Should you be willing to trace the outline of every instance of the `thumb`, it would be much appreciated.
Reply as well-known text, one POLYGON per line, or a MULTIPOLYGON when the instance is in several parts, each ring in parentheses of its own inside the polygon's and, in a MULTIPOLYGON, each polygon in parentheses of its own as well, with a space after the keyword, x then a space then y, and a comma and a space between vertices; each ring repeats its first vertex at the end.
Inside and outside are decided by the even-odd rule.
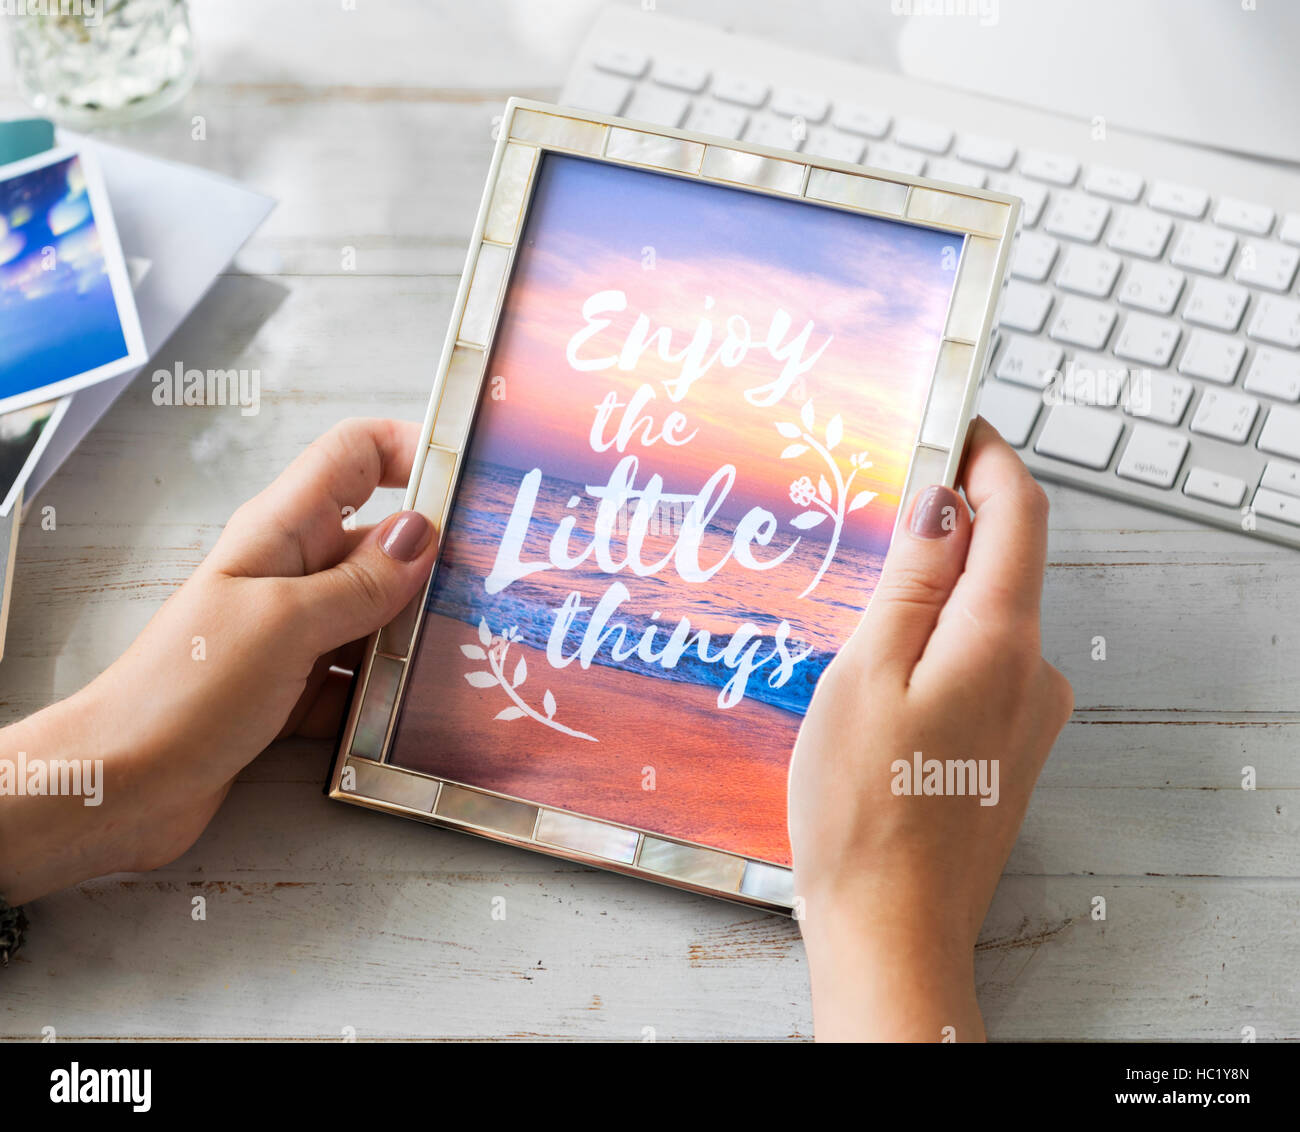
POLYGON ((875 664, 897 671, 905 683, 923 652, 940 614, 964 568, 970 535, 970 516, 965 502, 950 488, 934 484, 916 496, 907 522, 899 527, 885 561, 881 576, 865 615, 846 648, 865 649, 875 664))
POLYGON ((308 612, 321 653, 368 635, 391 621, 426 584, 435 559, 438 542, 434 525, 417 511, 401 511, 374 527, 339 564, 301 579, 308 612))

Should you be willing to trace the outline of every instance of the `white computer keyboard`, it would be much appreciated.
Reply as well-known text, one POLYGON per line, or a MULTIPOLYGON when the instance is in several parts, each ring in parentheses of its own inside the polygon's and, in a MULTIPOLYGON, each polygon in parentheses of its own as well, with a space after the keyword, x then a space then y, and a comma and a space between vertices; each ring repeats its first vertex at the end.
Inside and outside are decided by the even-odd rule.
POLYGON ((1295 290, 1300 257, 1300 179, 1293 172, 1134 136, 1052 116, 738 37, 659 14, 612 7, 603 13, 574 64, 561 100, 592 110, 1015 194, 1025 205, 980 408, 1038 475, 1300 547, 1300 298, 1295 290))

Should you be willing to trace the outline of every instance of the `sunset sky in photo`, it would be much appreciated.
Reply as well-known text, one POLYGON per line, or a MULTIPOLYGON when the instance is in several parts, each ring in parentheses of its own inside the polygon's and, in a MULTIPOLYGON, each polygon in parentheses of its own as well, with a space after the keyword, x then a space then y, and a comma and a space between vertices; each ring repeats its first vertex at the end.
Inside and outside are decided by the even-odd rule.
POLYGON ((669 490, 693 494, 724 462, 736 465, 738 478, 724 513, 735 518, 757 504, 773 510, 782 522, 803 510, 789 499, 790 483, 806 473, 815 481, 825 465, 815 453, 782 461, 787 444, 774 425, 799 420, 798 389, 770 408, 746 402, 743 391, 772 381, 782 368, 764 346, 777 309, 791 316, 787 342, 811 321, 807 357, 829 338, 831 342, 803 381, 815 411, 813 434, 821 441, 831 416, 842 415, 843 439, 833 454, 846 476, 851 455, 867 451, 874 465, 854 479, 854 490, 875 489, 879 498, 850 517, 843 536, 849 542, 882 550, 889 536, 948 304, 959 238, 947 233, 670 176, 551 154, 543 161, 490 364, 490 377, 505 377, 505 400, 485 399, 473 449, 474 458, 602 485, 621 454, 592 452, 586 438, 597 404, 611 390, 625 402, 645 383, 657 392, 650 410, 658 423, 674 410, 684 413, 698 436, 684 447, 629 445, 640 460, 639 485, 657 471, 669 490), (703 317, 714 323, 709 355, 723 343, 729 316, 744 318, 754 345, 734 369, 717 362, 674 404, 663 385, 681 372, 649 348, 633 370, 574 371, 565 360, 565 345, 585 324, 581 311, 589 296, 612 288, 626 293, 628 308, 580 349, 584 359, 618 355, 639 313, 670 332, 673 355, 687 346, 703 317))

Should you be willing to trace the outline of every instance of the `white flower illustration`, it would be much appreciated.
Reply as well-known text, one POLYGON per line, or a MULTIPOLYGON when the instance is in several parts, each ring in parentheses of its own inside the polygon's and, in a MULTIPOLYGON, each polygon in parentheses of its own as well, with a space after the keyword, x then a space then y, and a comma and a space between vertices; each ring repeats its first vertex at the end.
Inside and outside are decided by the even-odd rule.
POLYGON ((460 648, 464 656, 472 660, 485 660, 489 666, 487 671, 480 670, 466 673, 464 678, 475 688, 501 687, 512 702, 495 715, 496 720, 511 721, 526 716, 555 730, 579 739, 597 741, 594 736, 568 728, 554 719, 557 708, 555 697, 549 688, 545 691, 540 712, 525 701, 517 690, 527 679, 527 660, 521 655, 515 664, 512 675, 508 680, 505 674, 508 654, 512 645, 522 639, 517 627, 511 626, 498 636, 493 635, 485 618, 481 618, 478 627, 479 644, 462 644, 460 648))
POLYGON ((843 420, 838 413, 828 421, 821 442, 814 436, 815 418, 813 403, 809 398, 801 408, 799 424, 778 421, 775 426, 781 436, 792 441, 781 453, 780 459, 795 459, 812 450, 821 457, 832 479, 821 473, 815 486, 810 476, 802 476, 790 485, 790 498, 796 505, 808 508, 789 521, 798 530, 811 530, 830 518, 835 526, 820 567, 800 597, 805 597, 816 588, 836 553, 846 516, 871 502, 878 493, 866 490, 851 494, 850 489, 857 472, 872 468, 867 451, 850 456, 851 469, 846 477, 832 453, 843 439, 843 420))

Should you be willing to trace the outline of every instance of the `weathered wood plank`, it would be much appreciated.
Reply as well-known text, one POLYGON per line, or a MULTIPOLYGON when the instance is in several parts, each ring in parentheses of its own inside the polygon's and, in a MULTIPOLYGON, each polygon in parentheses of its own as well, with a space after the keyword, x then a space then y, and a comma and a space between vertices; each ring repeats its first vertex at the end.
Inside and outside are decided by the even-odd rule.
MULTIPOLYGON (((457 875, 371 875, 366 881, 110 878, 40 903, 33 943, 6 973, 0 1035, 25 1038, 53 1025, 60 1037, 339 1037, 349 1025, 360 1037, 554 1037, 640 1041, 650 1028, 657 1039, 800 1038, 810 1034, 805 961, 795 924, 787 920, 606 875, 523 877, 468 871, 457 875), (191 919, 193 899, 206 901, 206 921, 191 919)), ((1300 1037, 1298 988, 1300 885, 1295 882, 1103 881, 1092 878, 1009 878, 1002 883, 978 950, 977 973, 990 1034, 995 1039, 1240 1039, 1242 1026, 1255 1026, 1260 1040, 1300 1037), (1096 896, 1106 899, 1106 921, 1090 919, 1096 896), (1267 962, 1258 948, 1269 939, 1267 962)))

